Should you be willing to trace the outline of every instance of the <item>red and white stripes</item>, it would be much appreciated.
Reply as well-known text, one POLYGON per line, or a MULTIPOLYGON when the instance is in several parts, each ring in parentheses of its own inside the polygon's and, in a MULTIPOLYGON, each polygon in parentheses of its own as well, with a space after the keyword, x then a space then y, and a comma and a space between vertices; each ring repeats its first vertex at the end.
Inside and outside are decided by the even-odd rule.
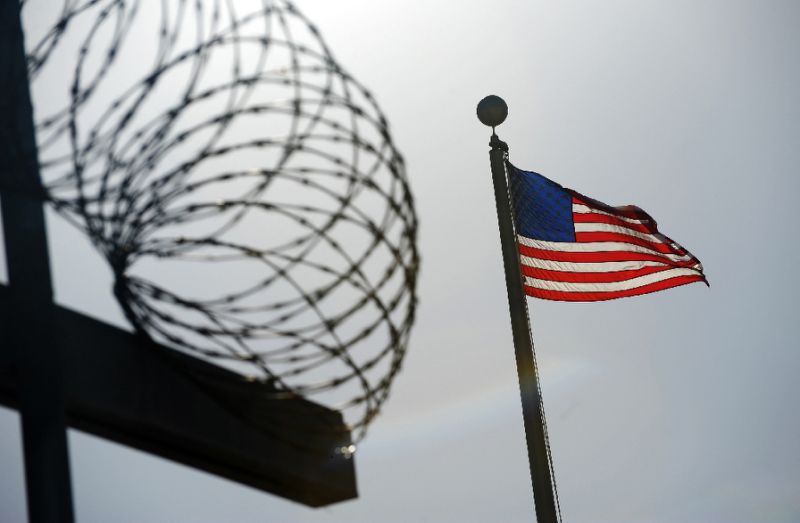
POLYGON ((575 232, 575 242, 552 242, 518 236, 520 257, 526 294, 544 299, 566 301, 599 301, 648 293, 698 281, 706 282, 700 262, 684 248, 658 232, 655 221, 641 209, 631 206, 614 208, 573 192, 572 209, 575 232))

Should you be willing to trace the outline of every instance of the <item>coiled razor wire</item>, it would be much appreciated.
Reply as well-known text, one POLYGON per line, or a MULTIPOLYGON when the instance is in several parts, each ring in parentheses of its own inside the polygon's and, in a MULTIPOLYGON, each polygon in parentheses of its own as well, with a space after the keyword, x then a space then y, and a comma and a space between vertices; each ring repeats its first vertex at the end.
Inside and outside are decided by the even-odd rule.
POLYGON ((402 158, 392 142, 386 120, 370 93, 338 65, 316 28, 287 0, 236 1, 232 0, 66 0, 58 12, 49 2, 22 1, 42 174, 52 205, 85 232, 113 269, 116 296, 134 328, 155 341, 233 369, 273 397, 307 397, 342 410, 357 442, 385 401, 406 350, 416 308, 417 220, 402 158))

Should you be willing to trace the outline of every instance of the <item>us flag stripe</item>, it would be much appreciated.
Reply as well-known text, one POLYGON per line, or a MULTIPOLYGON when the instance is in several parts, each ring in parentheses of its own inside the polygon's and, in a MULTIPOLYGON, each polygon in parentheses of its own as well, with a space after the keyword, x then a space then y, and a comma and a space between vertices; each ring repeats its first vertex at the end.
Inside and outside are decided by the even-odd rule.
POLYGON ((645 233, 649 233, 652 229, 652 225, 646 225, 634 220, 627 221, 623 221, 618 218, 604 214, 598 213, 587 213, 580 214, 576 213, 572 216, 577 227, 578 224, 605 224, 614 225, 645 233))
POLYGON ((639 219, 618 215, 612 213, 589 207, 580 203, 575 203, 573 206, 573 214, 579 216, 585 214, 594 214, 608 217, 616 221, 614 223, 643 224, 648 224, 652 223, 652 219, 639 219))
POLYGON ((686 266, 690 267, 695 266, 697 262, 690 257, 675 257, 675 260, 665 261, 664 255, 650 254, 627 251, 574 252, 540 249, 534 248, 520 242, 519 249, 521 255, 536 258, 549 260, 582 263, 620 262, 627 261, 655 261, 663 263, 668 263, 675 266, 686 266))
MULTIPOLYGON (((674 269, 674 268, 663 265, 648 265, 640 268, 617 271, 593 271, 587 272, 565 271, 557 271, 522 265, 522 271, 523 275, 535 280, 565 282, 574 283, 609 283, 629 281, 635 278, 674 269)), ((534 286, 538 286, 531 281, 527 285, 534 286)), ((594 290, 601 291, 604 289, 599 288, 594 290)), ((548 288, 545 284, 542 288, 548 288)))
POLYGON ((549 242, 518 236, 520 245, 542 250, 549 250, 570 253, 618 253, 645 254, 653 256, 660 260, 685 261, 696 261, 690 254, 665 253, 644 245, 638 245, 632 242, 612 241, 590 241, 586 240, 583 242, 549 242))
POLYGON ((574 225, 576 233, 581 232, 600 232, 622 234, 631 236, 648 242, 661 243, 663 238, 648 232, 638 231, 625 226, 614 225, 605 223, 590 222, 578 223, 576 222, 574 225))
POLYGON ((576 232, 576 240, 580 243, 586 244, 596 242, 613 242, 626 243, 639 246, 649 250, 653 252, 667 254, 684 255, 678 252, 669 245, 659 242, 653 242, 642 240, 631 235, 618 233, 596 232, 576 232))
POLYGON ((579 263, 536 258, 522 255, 520 259, 524 273, 527 268, 563 272, 619 272, 637 270, 643 267, 671 267, 660 261, 627 261, 585 262, 579 263))
MULTIPOLYGON (((649 274, 633 276, 633 278, 610 282, 580 282, 566 281, 562 279, 554 280, 548 280, 525 277, 525 286, 549 290, 587 292, 599 292, 624 291, 683 276, 696 276, 697 272, 690 268, 667 268, 669 269, 649 274)), ((583 273, 568 273, 572 274, 585 274, 583 273)), ((632 271, 637 273, 640 271, 632 271)))
POLYGON ((572 292, 556 291, 540 289, 526 286, 525 289, 526 294, 543 299, 558 301, 571 301, 575 302, 602 301, 646 294, 679 286, 697 282, 706 282, 705 278, 701 276, 686 276, 655 283, 637 288, 620 291, 602 292, 572 292))

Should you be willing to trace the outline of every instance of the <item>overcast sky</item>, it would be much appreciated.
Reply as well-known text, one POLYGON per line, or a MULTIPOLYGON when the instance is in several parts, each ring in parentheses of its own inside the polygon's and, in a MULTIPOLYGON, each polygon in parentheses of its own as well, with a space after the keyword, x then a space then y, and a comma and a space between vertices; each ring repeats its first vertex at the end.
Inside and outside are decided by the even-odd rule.
MULTIPOLYGON (((404 154, 421 224, 420 308, 407 359, 387 405, 356 453, 359 499, 315 510, 76 432, 68 433, 78 522, 443 522, 532 521, 533 508, 488 159, 488 131, 475 118, 475 104, 488 93, 505 97, 511 113, 497 133, 509 143, 512 162, 611 205, 637 204, 654 216, 662 230, 701 259, 712 287, 696 284, 642 297, 591 305, 529 301, 561 504, 565 522, 791 523, 800 520, 800 417, 796 415, 800 372, 796 294, 800 287, 794 211, 800 161, 800 4, 793 1, 496 1, 298 0, 296 5, 318 25, 338 61, 373 92, 390 121, 396 144, 404 154)), ((51 216, 50 231, 57 300, 68 306, 111 321, 120 321, 104 264, 78 232, 51 216)), ((0 407, 0 522, 25 521, 24 484, 17 415, 0 407)))

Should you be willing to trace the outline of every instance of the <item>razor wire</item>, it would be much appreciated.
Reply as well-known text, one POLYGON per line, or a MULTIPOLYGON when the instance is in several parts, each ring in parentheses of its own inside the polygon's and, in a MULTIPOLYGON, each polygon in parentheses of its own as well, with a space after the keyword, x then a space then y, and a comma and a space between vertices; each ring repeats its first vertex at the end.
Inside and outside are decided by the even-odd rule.
POLYGON ((113 271, 115 295, 133 328, 155 341, 237 371, 271 397, 307 397, 341 410, 357 442, 386 400, 407 348, 417 302, 417 219, 402 157, 391 140, 388 123, 372 95, 337 63, 315 26, 287 0, 236 1, 232 0, 66 0, 57 12, 47 2, 22 1, 42 176, 51 205, 70 222, 83 229, 113 271))

